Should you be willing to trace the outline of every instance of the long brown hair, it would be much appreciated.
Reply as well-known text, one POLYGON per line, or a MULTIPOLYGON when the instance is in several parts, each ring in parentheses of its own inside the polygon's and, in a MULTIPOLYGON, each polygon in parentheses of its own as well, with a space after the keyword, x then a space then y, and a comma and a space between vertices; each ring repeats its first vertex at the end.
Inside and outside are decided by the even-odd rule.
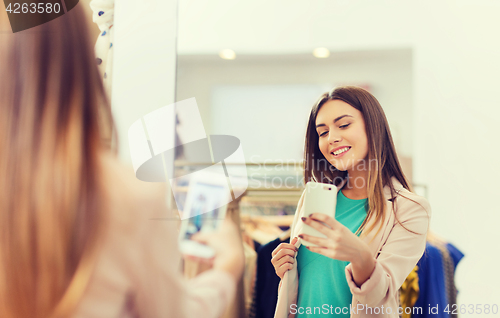
POLYGON ((13 34, 9 29, 4 16, 0 18, 0 58, 0 219, 0 316, 5 318, 16 317, 34 317, 65 316, 74 308, 81 297, 89 279, 89 273, 106 217, 106 199, 101 182, 100 157, 105 147, 103 139, 113 127, 110 109, 96 65, 86 18, 80 5, 61 17, 34 28, 13 34))
MULTIPOLYGON (((374 225, 380 222, 379 231, 385 218, 386 201, 383 190, 384 186, 389 186, 392 196, 396 195, 395 190, 390 178, 395 177, 406 190, 413 191, 402 170, 397 156, 387 120, 384 111, 376 98, 366 90, 355 86, 344 86, 336 88, 329 92, 322 94, 311 110, 306 133, 305 143, 304 174, 305 182, 313 181, 337 185, 347 177, 347 171, 340 171, 328 162, 319 149, 319 138, 316 128, 316 118, 320 108, 329 100, 340 100, 350 105, 362 113, 364 119, 368 142, 368 165, 369 171, 367 183, 368 187, 368 214, 357 232, 368 232, 372 230, 374 225), (370 228, 363 231, 368 220, 374 217, 375 221, 370 228)), ((392 203, 395 212, 395 199, 392 203)))

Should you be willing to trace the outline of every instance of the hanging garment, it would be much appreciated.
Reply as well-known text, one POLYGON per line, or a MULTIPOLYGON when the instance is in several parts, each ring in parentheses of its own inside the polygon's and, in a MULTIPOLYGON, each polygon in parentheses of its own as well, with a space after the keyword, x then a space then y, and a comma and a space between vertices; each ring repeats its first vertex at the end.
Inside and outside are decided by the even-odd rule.
POLYGON ((114 31, 113 27, 114 19, 114 4, 115 0, 91 0, 90 5, 93 12, 93 20, 97 25, 101 32, 96 42, 95 48, 96 60, 96 64, 97 64, 102 77, 104 86, 109 97, 111 97, 112 79, 113 51, 113 47, 114 31))
MULTIPOLYGON (((464 256, 464 254, 454 246, 450 243, 446 243, 446 248, 449 253, 452 262, 447 261, 445 269, 446 280, 448 283, 447 292, 450 305, 451 304, 456 304, 458 290, 457 289, 454 281, 455 271, 457 266, 460 261, 464 256)), ((456 314, 452 314, 450 317, 455 318, 458 316, 456 314)))
POLYGON ((289 237, 283 241, 278 238, 260 247, 257 253, 257 270, 255 288, 254 302, 251 311, 251 317, 262 318, 273 318, 277 301, 278 293, 278 287, 280 279, 276 274, 273 266, 271 262, 272 255, 271 254, 274 249, 281 243, 289 243, 289 237))
POLYGON ((426 250, 418 264, 419 290, 420 288, 419 296, 414 306, 418 310, 413 310, 412 318, 454 318, 458 315, 451 314, 456 303, 457 292, 454 281, 454 273, 457 265, 464 255, 455 247, 451 244, 435 241, 429 241, 426 245, 426 250))
POLYGON ((252 298, 254 293, 256 273, 257 259, 257 252, 246 243, 243 243, 245 258, 245 266, 243 278, 244 293, 245 301, 245 308, 247 313, 248 313, 252 304, 252 298))
POLYGON ((411 318, 411 310, 405 309, 408 307, 413 308, 419 296, 419 277, 417 273, 418 269, 418 266, 415 266, 411 273, 410 273, 401 287, 399 291, 400 295, 400 305, 402 309, 403 314, 402 314, 401 318, 411 318))

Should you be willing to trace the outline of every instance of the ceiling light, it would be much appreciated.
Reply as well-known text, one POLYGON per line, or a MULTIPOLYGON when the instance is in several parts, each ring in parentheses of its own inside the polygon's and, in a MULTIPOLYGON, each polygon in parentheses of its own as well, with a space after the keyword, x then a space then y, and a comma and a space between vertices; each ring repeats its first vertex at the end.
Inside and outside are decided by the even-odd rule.
POLYGON ((236 55, 234 51, 230 49, 224 49, 219 52, 219 55, 222 59, 233 60, 236 58, 236 55))
POLYGON ((330 52, 327 48, 322 47, 314 49, 313 54, 316 58, 328 58, 330 56, 330 52))

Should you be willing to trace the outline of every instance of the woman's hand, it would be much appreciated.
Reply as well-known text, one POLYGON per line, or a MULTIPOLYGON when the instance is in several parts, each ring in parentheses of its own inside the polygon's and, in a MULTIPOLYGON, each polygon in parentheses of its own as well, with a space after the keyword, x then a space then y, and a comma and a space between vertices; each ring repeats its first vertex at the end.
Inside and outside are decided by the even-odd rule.
POLYGON ((314 213, 307 217, 303 217, 302 221, 306 224, 314 228, 327 237, 321 238, 305 234, 300 234, 299 237, 306 241, 316 244, 318 246, 307 246, 310 251, 318 253, 333 259, 350 262, 353 270, 353 279, 359 286, 369 278, 375 267, 375 261, 367 244, 342 224, 333 218, 321 213, 314 213), (331 227, 329 228, 320 222, 322 222, 331 227))
MULTIPOLYGON (((223 223, 215 232, 205 233, 200 232, 193 235, 192 239, 201 243, 207 244, 209 246, 214 249, 216 255, 213 259, 197 260, 206 265, 213 266, 213 268, 225 271, 234 277, 237 282, 239 280, 243 272, 245 260, 244 255, 241 235, 236 225, 228 219, 225 219, 223 223)), ((196 260, 192 257, 189 258, 196 260)))
POLYGON ((281 243, 272 253, 272 257, 271 262, 275 269, 276 274, 282 279, 286 271, 292 269, 295 259, 295 255, 298 249, 294 245, 298 240, 295 236, 290 244, 286 243, 281 243))

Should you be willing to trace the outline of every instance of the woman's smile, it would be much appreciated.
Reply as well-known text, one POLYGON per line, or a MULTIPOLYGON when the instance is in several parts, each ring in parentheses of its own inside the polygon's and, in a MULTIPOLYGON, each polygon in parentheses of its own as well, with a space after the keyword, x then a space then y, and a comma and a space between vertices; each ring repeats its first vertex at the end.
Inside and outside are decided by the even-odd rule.
POLYGON ((330 153, 334 158, 339 158, 344 156, 351 148, 350 146, 341 146, 343 147, 338 147, 332 150, 330 153))

